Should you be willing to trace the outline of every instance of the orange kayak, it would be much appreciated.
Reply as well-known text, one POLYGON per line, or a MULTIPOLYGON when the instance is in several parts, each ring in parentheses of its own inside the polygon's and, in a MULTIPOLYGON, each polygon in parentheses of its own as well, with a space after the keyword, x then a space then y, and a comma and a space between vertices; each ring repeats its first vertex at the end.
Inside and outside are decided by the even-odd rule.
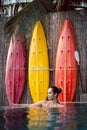
POLYGON ((77 74, 77 64, 75 58, 74 53, 76 50, 76 45, 74 36, 74 32, 72 26, 72 25, 69 18, 66 18, 66 19, 63 24, 58 43, 58 46, 56 56, 55 74, 55 85, 58 87, 62 87, 62 92, 59 96, 59 100, 62 102, 69 102, 73 101, 73 100, 75 93, 76 88, 77 74))

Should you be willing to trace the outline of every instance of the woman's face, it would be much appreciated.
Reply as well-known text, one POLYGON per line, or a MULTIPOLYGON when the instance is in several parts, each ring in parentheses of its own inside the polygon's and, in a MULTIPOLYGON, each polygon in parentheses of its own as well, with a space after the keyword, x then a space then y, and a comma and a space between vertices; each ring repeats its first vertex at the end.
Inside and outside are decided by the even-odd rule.
POLYGON ((52 88, 49 88, 48 91, 48 100, 53 100, 55 98, 54 91, 53 93, 52 88))

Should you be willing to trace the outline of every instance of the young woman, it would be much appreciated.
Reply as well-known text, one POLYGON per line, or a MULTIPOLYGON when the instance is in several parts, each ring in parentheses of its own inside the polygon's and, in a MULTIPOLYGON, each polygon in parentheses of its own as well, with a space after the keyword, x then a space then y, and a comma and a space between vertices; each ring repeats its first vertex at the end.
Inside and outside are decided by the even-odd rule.
POLYGON ((62 91, 62 89, 60 88, 55 87, 57 86, 51 86, 48 90, 47 100, 43 100, 33 104, 28 105, 30 106, 34 106, 47 107, 62 107, 64 106, 60 104, 58 100, 58 96, 62 91))
POLYGON ((59 94, 63 91, 62 90, 61 88, 57 88, 56 86, 51 86, 48 90, 47 99, 45 100, 38 101, 37 103, 31 104, 11 104, 13 105, 17 106, 15 105, 22 106, 26 106, 33 107, 31 106, 45 107, 51 107, 49 108, 54 107, 62 107, 64 106, 60 104, 58 100, 58 98, 59 94))

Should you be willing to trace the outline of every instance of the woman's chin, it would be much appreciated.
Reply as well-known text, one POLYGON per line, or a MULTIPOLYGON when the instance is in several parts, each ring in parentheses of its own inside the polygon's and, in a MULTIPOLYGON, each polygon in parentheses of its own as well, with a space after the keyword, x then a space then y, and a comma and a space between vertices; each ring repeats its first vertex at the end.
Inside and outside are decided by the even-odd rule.
POLYGON ((48 97, 48 101, 51 101, 53 99, 49 98, 48 97))

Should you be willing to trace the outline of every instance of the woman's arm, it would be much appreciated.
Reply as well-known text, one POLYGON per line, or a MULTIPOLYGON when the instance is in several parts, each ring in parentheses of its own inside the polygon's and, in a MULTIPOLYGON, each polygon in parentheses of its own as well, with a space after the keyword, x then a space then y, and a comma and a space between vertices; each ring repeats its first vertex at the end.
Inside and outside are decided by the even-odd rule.
POLYGON ((30 107, 35 106, 42 107, 42 105, 44 101, 38 101, 38 102, 31 104, 11 104, 11 106, 26 106, 30 107))

